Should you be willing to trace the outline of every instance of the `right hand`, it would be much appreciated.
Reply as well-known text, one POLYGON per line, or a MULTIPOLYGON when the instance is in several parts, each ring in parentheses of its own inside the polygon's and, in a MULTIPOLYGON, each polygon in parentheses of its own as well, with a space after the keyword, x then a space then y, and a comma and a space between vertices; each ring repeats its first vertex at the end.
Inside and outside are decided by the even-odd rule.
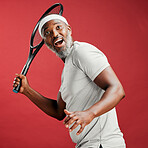
POLYGON ((26 93, 28 88, 30 87, 28 82, 27 77, 21 74, 16 74, 16 76, 13 83, 13 87, 17 87, 17 86, 20 82, 20 78, 21 80, 21 86, 19 92, 20 93, 25 94, 26 93))

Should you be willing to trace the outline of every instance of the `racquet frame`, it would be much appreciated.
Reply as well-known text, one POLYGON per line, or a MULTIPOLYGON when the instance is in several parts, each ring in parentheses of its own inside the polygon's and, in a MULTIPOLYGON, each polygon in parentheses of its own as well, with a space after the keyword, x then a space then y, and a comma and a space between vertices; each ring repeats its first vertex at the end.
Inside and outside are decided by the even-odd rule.
MULTIPOLYGON (((59 6, 60 6, 60 9, 58 14, 61 15, 62 15, 63 11, 63 5, 59 3, 57 3, 51 6, 51 7, 46 10, 37 23, 34 28, 31 36, 30 45, 30 49, 28 58, 25 65, 24 66, 21 72, 22 75, 26 76, 27 73, 29 69, 30 65, 32 62, 34 58, 44 44, 44 40, 42 38, 42 40, 38 45, 34 46, 33 45, 34 39, 36 32, 38 29, 40 22, 42 19, 43 18, 51 11, 55 8, 59 6)), ((20 89, 21 85, 21 78, 20 80, 20 84, 13 88, 13 92, 18 93, 20 89)))

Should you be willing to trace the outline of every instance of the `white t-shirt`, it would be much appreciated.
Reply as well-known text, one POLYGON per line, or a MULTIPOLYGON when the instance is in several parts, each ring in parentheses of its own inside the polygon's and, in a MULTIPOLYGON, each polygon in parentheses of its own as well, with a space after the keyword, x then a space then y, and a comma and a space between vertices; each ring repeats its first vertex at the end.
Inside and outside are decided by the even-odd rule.
MULTIPOLYGON (((71 52, 65 60, 65 64, 62 75, 62 83, 60 89, 61 95, 64 102, 66 102, 66 109, 70 111, 81 111, 85 110, 89 108, 93 105, 100 100, 105 90, 102 89, 93 82, 96 77, 106 68, 110 66, 106 57, 101 51, 92 45, 82 42, 75 41, 71 52)), ((102 144, 103 148, 114 148, 125 147, 125 143, 123 137, 123 135, 119 128, 115 108, 106 113, 98 117, 94 118, 92 122, 85 127, 83 131, 80 135, 75 135, 80 127, 79 125, 74 131, 70 132, 71 139, 72 137, 73 142, 77 143, 76 147, 80 147, 80 146, 85 148, 89 146, 93 146, 97 145, 102 144)))

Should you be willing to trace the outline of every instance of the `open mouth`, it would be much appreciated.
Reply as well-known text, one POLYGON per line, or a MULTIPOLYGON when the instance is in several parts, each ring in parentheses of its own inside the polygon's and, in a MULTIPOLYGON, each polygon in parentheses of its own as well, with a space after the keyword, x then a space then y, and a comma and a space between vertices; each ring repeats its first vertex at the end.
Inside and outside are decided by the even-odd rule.
POLYGON ((64 40, 61 38, 58 39, 54 42, 54 46, 59 47, 63 45, 64 40))

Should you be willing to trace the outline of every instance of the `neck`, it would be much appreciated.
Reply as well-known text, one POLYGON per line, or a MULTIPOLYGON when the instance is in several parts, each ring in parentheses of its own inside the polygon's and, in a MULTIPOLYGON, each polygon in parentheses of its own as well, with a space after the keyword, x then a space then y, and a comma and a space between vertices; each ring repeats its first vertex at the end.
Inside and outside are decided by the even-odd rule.
MULTIPOLYGON (((74 41, 72 37, 72 43, 70 47, 71 50, 73 45, 74 45, 74 41)), ((65 58, 61 58, 61 59, 65 64, 66 57, 65 58)), ((70 52, 71 52, 71 51, 70 50, 70 52)))

